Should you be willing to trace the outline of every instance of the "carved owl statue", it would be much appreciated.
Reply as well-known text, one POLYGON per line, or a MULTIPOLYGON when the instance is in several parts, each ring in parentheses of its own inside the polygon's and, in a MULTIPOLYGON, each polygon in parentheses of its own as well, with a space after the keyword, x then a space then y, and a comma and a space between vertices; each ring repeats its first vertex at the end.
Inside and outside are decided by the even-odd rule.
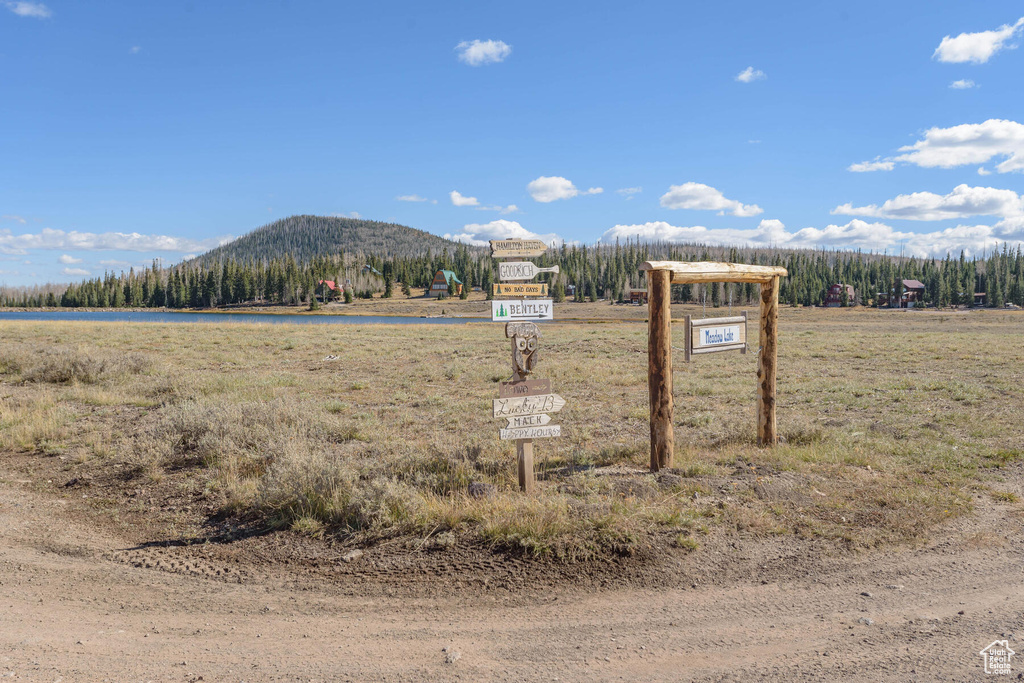
POLYGON ((516 372, 525 377, 531 374, 539 358, 539 354, 537 350, 540 333, 535 324, 531 323, 507 323, 506 328, 506 336, 512 339, 513 365, 516 372))

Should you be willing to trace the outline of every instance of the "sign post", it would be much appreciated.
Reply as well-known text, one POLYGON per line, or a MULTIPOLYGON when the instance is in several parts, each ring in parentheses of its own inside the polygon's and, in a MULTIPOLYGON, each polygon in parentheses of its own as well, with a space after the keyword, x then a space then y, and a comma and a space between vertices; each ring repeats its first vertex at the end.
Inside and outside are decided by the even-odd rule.
MULTIPOLYGON (((538 347, 540 332, 533 320, 553 320, 553 301, 549 299, 528 299, 524 297, 547 296, 547 283, 528 283, 539 273, 559 273, 559 267, 541 268, 530 262, 504 262, 499 264, 499 279, 503 281, 493 285, 493 294, 521 297, 517 300, 492 300, 492 321, 506 321, 505 334, 512 343, 512 381, 500 383, 499 398, 493 401, 493 417, 506 419, 507 425, 499 430, 499 439, 516 441, 518 479, 521 492, 532 493, 535 483, 533 460, 533 439, 560 437, 560 425, 550 425, 550 413, 557 413, 566 404, 563 398, 551 392, 550 379, 529 379, 539 358, 538 347)), ((535 257, 543 254, 548 247, 539 240, 510 240, 491 240, 491 254, 492 258, 515 259, 535 257)))
MULTIPOLYGON (((757 379, 758 383, 757 427, 759 445, 768 446, 777 444, 776 415, 776 376, 778 303, 780 278, 788 274, 784 267, 712 262, 653 261, 643 263, 641 270, 646 271, 649 285, 649 341, 648 346, 651 450, 651 470, 655 472, 672 465, 674 444, 673 423, 670 289, 672 284, 721 282, 758 283, 761 292, 760 342, 757 379)), ((705 349, 716 350, 740 349, 738 345, 727 342, 726 338, 732 332, 742 333, 745 346, 745 323, 736 331, 731 318, 693 321, 687 325, 687 349, 691 346, 698 323, 710 323, 710 329, 705 349)))

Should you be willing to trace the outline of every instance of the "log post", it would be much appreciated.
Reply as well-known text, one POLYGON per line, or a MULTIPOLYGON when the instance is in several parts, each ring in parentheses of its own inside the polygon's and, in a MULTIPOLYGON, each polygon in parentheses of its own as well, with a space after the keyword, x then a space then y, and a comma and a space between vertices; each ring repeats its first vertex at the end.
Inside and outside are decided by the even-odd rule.
MULTIPOLYGON (((528 494, 532 493, 534 489, 535 479, 533 460, 533 439, 516 439, 518 481, 521 492, 528 494)), ((514 349, 512 364, 513 368, 512 381, 519 381, 527 379, 527 376, 520 373, 515 362, 515 354, 514 349)), ((516 340, 512 339, 513 348, 516 340)))
POLYGON ((650 466, 652 473, 672 466, 674 442, 673 425, 673 386, 671 320, 670 298, 672 272, 667 270, 652 270, 647 272, 649 291, 649 341, 648 345, 649 373, 651 462, 650 466))
POLYGON ((759 446, 768 446, 777 444, 776 405, 777 328, 778 321, 779 277, 775 276, 769 281, 761 284, 760 329, 760 348, 758 368, 758 428, 757 437, 759 446))

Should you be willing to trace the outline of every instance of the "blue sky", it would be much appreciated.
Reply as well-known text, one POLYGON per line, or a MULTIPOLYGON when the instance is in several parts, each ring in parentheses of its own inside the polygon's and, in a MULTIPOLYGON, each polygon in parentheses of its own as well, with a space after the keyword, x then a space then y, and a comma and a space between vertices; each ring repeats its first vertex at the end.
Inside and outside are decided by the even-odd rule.
POLYGON ((712 3, 102 2, 0 0, 0 282, 15 285, 79 279, 160 259, 169 264, 282 217, 300 213, 350 215, 396 222, 472 242, 519 235, 588 243, 631 237, 717 243, 861 249, 941 256, 948 250, 975 253, 1024 240, 1024 48, 1024 6, 1009 2, 712 3))

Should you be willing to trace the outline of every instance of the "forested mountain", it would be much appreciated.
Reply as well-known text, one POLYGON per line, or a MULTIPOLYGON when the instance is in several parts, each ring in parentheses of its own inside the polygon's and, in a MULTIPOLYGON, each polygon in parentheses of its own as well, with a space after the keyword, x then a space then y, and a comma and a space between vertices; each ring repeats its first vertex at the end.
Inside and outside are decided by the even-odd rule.
POLYGON ((264 226, 193 259, 191 263, 204 265, 214 262, 234 261, 239 262, 280 260, 290 256, 300 263, 306 263, 317 257, 335 255, 343 252, 390 257, 421 256, 429 250, 438 253, 446 248, 453 252, 457 243, 432 234, 398 224, 350 218, 302 215, 289 217, 264 226))

